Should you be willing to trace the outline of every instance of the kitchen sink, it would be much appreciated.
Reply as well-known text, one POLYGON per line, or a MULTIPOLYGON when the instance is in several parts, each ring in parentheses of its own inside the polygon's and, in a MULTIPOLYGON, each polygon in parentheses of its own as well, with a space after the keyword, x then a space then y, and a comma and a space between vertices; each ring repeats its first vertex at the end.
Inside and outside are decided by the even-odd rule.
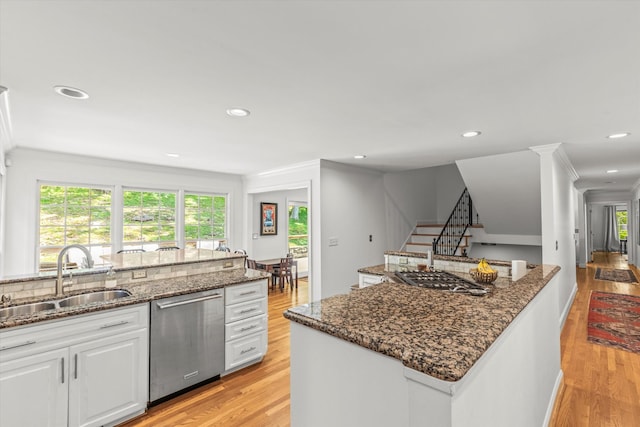
POLYGON ((0 309, 0 319, 8 318, 14 316, 26 315, 31 314, 42 311, 47 310, 55 309, 57 305, 53 302, 40 302, 36 303, 19 305, 3 308, 0 309))
POLYGON ((83 305, 91 303, 109 301, 131 296, 131 293, 125 290, 108 290, 106 291, 97 291, 78 295, 65 298, 58 301, 58 305, 62 308, 83 305))

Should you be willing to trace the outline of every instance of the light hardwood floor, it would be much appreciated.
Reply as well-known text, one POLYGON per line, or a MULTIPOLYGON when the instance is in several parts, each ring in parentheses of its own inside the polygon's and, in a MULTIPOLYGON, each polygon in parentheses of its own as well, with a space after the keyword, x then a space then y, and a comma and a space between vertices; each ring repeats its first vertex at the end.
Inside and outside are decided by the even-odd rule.
POLYGON ((640 284, 630 284, 598 280, 593 279, 597 267, 632 269, 639 280, 640 270, 627 264, 625 257, 618 253, 594 253, 594 262, 588 264, 587 269, 577 269, 578 292, 563 329, 561 337, 562 367, 564 374, 564 388, 557 400, 555 414, 551 425, 555 427, 610 426, 629 427, 640 426, 640 355, 606 346, 591 343, 587 341, 587 319, 590 294, 592 290, 634 295, 640 295, 640 284))
MULTIPOLYGON (((594 276, 596 267, 629 268, 622 255, 598 253, 586 269, 577 269, 578 291, 563 330, 561 340, 564 387, 557 400, 551 427, 609 426, 632 427, 640 426, 640 355, 591 343, 586 340, 586 327, 590 290, 640 295, 640 284, 627 284, 596 280, 594 276)), ((269 291, 269 345, 267 355, 261 363, 223 378, 217 382, 204 386, 150 409, 147 414, 127 423, 122 427, 191 426, 257 427, 289 426, 289 322, 281 315, 286 308, 307 303, 307 281, 301 280, 298 290, 269 291)), ((640 270, 632 267, 639 279, 640 270)))

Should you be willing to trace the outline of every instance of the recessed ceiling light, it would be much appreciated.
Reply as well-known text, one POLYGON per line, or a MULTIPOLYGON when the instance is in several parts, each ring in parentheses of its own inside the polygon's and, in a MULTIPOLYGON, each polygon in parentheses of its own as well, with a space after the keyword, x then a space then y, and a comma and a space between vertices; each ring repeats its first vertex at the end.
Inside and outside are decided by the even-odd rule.
POLYGON ((66 86, 62 86, 54 86, 54 91, 59 94, 66 97, 77 99, 86 99, 90 96, 85 92, 79 89, 66 86))
POLYGON ((605 184, 614 184, 617 182, 613 181, 606 181, 605 184))
POLYGON ((606 173, 610 174, 615 173, 619 172, 617 171, 619 170, 613 169, 611 170, 607 170, 606 173))
POLYGON ((176 158, 180 157, 180 155, 176 153, 166 153, 166 156, 176 158))
POLYGON ((478 136, 482 133, 479 131, 467 131, 462 134, 463 137, 468 138, 478 136))
POLYGON ((366 157, 366 155, 354 155, 354 159, 365 159, 366 157))
POLYGON ((226 110, 226 113, 231 116, 236 117, 245 117, 249 115, 250 111, 246 109, 234 107, 235 108, 230 108, 226 110))
POLYGON ((622 138, 627 136, 631 134, 629 132, 625 132, 623 133, 612 134, 608 136, 607 137, 607 138, 612 139, 622 138))

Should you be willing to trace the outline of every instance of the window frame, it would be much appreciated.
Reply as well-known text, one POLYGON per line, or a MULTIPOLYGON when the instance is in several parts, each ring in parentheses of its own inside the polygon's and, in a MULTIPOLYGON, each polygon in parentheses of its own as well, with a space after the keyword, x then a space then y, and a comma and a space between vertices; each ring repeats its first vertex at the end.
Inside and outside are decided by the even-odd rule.
MULTIPOLYGON (((114 236, 115 214, 114 216, 115 206, 115 200, 116 191, 115 186, 111 185, 70 182, 50 180, 39 180, 36 180, 36 211, 35 244, 34 271, 39 272, 41 265, 41 254, 42 248, 40 244, 41 234, 41 221, 42 205, 41 203, 42 195, 41 191, 43 186, 52 186, 70 188, 68 187, 104 190, 108 190, 111 194, 111 198, 109 206, 110 211, 109 226, 109 239, 108 243, 101 243, 85 245, 90 251, 94 255, 92 248, 103 247, 109 247, 109 253, 113 253, 115 247, 114 236)), ((95 264, 100 264, 100 259, 94 259, 95 264)), ((65 222, 65 236, 66 234, 66 220, 65 222)), ((66 241, 61 248, 67 245, 66 241)), ((52 248, 57 246, 48 245, 52 248)))
POLYGON ((200 191, 184 190, 182 197, 182 211, 183 219, 182 223, 183 227, 182 240, 182 247, 186 248, 189 243, 195 242, 198 249, 200 248, 199 242, 213 242, 213 249, 214 249, 221 245, 228 246, 229 236, 229 215, 230 197, 228 193, 214 192, 200 191), (224 225, 224 236, 221 238, 214 238, 213 240, 205 239, 201 239, 195 240, 191 239, 187 239, 186 226, 187 228, 186 217, 186 197, 190 195, 201 196, 209 196, 213 198, 218 197, 224 197, 225 201, 224 218, 225 218, 224 225))

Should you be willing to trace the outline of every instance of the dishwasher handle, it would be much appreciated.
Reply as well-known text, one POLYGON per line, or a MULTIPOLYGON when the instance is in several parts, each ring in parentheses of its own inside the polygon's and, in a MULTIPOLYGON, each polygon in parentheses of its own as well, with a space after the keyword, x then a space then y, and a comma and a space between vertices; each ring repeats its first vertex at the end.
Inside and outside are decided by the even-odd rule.
POLYGON ((159 309, 165 309, 188 304, 209 300, 222 298, 222 294, 217 293, 212 295, 181 301, 175 302, 170 302, 166 303, 158 302, 156 304, 159 309))

